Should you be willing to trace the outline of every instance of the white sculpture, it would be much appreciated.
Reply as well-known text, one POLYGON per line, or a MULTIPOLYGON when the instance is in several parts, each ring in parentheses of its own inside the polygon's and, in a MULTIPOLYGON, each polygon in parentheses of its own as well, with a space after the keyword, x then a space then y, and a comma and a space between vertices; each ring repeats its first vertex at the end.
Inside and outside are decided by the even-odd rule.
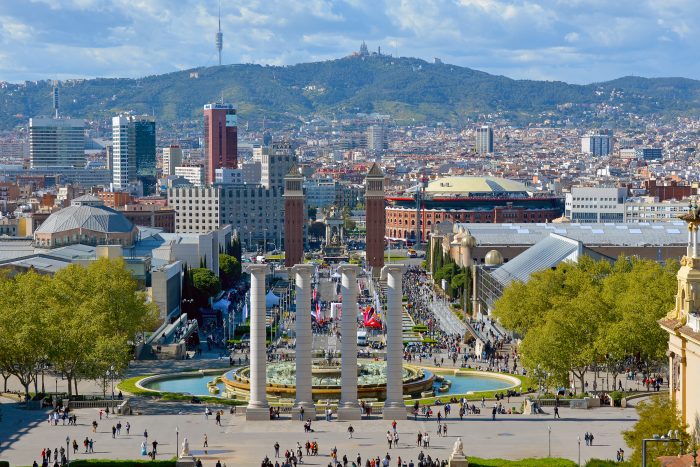
POLYGON ((188 457, 190 456, 189 447, 188 441, 186 437, 183 439, 182 446, 182 450, 180 456, 181 457, 188 457))
POLYGON ((463 450, 463 444, 460 436, 455 442, 453 449, 452 456, 459 456, 463 457, 465 456, 463 450))

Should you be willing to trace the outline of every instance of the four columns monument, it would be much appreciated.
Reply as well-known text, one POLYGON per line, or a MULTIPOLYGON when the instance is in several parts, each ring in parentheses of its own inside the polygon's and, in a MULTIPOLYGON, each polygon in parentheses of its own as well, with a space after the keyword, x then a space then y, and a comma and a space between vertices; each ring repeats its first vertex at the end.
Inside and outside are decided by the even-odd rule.
MULTIPOLYGON (((341 322, 341 393, 337 414, 339 420, 359 420, 362 415, 358 399, 357 319, 358 309, 357 295, 358 291, 357 278, 359 266, 342 263, 338 268, 341 278, 342 309, 341 322)), ((385 419, 397 420, 406 419, 407 413, 403 398, 402 276, 406 267, 398 263, 382 267, 381 278, 387 282, 387 310, 385 314, 387 353, 386 363, 387 381, 387 391, 383 414, 385 419)), ((269 267, 264 264, 253 264, 248 267, 251 276, 250 311, 250 397, 246 412, 246 420, 270 420, 270 410, 266 393, 266 327, 265 280, 269 267)), ((289 269, 295 281, 296 301, 296 395, 292 413, 297 414, 303 409, 305 418, 315 419, 316 409, 312 394, 312 341, 310 305, 311 281, 313 266, 309 264, 297 264, 289 269)))

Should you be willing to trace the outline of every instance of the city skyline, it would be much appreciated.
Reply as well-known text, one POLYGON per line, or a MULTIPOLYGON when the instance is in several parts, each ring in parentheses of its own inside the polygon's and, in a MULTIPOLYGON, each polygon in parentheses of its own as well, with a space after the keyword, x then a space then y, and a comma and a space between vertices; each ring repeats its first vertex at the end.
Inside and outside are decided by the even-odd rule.
MULTIPOLYGON (((560 80, 573 83, 590 83, 630 75, 650 77, 677 76, 699 79, 700 69, 694 44, 699 36, 700 4, 686 0, 607 3, 601 0, 518 2, 495 0, 477 0, 414 2, 386 1, 377 3, 360 0, 333 2, 320 0, 308 2, 285 1, 221 3, 221 28, 224 35, 223 64, 246 63, 285 65, 338 58, 354 52, 364 40, 372 52, 381 47, 383 53, 432 59, 520 79, 560 80)), ((31 3, 11 1, 0 4, 0 80, 11 81, 100 77, 138 77, 218 64, 215 36, 218 28, 218 2, 189 0, 174 4, 160 0, 137 2, 81 0, 37 0, 31 3)))

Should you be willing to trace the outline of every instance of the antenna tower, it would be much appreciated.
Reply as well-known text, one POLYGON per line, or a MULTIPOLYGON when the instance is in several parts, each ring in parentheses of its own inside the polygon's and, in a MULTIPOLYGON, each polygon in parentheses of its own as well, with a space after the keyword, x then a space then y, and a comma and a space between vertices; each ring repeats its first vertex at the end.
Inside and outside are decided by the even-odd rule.
POLYGON ((218 61, 219 67, 222 63, 222 56, 221 56, 223 44, 223 34, 221 30, 221 15, 220 2, 219 0, 218 23, 218 31, 215 36, 216 46, 218 50, 218 61))

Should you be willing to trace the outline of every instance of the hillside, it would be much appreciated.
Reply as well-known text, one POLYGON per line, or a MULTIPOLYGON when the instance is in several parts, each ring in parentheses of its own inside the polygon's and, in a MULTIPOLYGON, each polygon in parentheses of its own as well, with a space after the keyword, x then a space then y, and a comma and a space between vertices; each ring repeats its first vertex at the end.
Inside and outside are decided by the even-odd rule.
MULTIPOLYGON (((248 64, 209 67, 135 79, 96 79, 66 82, 61 85, 61 113, 76 117, 104 118, 121 111, 154 112, 162 122, 199 117, 203 103, 219 99, 223 92, 225 100, 237 104, 242 120, 259 120, 264 116, 291 122, 314 114, 335 115, 374 112, 390 114, 399 121, 444 121, 457 122, 464 118, 499 111, 514 119, 526 119, 544 112, 570 116, 591 109, 590 104, 609 103, 640 114, 658 113, 662 116, 696 113, 700 110, 700 81, 678 78, 653 79, 625 77, 613 81, 582 86, 559 82, 515 80, 453 65, 429 63, 418 59, 375 56, 364 58, 355 57, 283 67, 248 64), (571 104, 564 110, 557 108, 561 104, 571 104)), ((30 116, 51 114, 50 80, 36 83, 14 84, 3 83, 0 87, 0 128, 6 129, 25 123, 30 116)))

